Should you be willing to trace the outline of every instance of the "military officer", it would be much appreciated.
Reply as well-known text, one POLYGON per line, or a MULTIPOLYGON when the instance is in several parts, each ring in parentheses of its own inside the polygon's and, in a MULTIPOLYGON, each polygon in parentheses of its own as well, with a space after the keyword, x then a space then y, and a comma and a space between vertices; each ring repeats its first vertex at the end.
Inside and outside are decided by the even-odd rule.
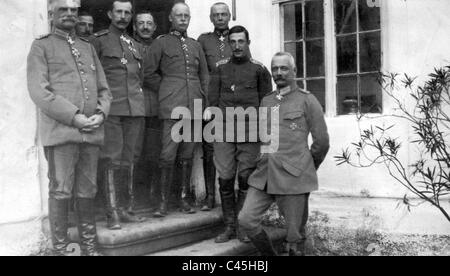
MULTIPOLYGON (((162 124, 158 117, 158 96, 157 91, 152 91, 147 87, 143 87, 145 99, 145 126, 140 133, 136 151, 136 162, 141 169, 139 171, 145 179, 149 179, 149 186, 151 190, 151 201, 152 205, 158 202, 160 193, 158 184, 160 176, 159 164, 158 160, 161 149, 161 130, 162 124)), ((148 58, 149 49, 153 41, 153 35, 157 28, 154 18, 151 12, 147 10, 143 10, 136 13, 133 27, 136 34, 134 39, 143 45, 143 49, 144 63, 149 63, 144 60, 148 58)))
POLYGON ((93 256, 98 255, 96 248, 97 242, 94 201, 97 192, 96 175, 98 158, 104 138, 103 122, 109 113, 111 96, 103 69, 94 49, 87 41, 75 36, 75 26, 80 0, 54 0, 51 5, 54 28, 53 33, 41 37, 33 42, 28 58, 27 69, 27 79, 30 96, 39 109, 39 131, 48 165, 49 175, 49 219, 54 251, 59 255, 68 255, 67 247, 69 243, 68 234, 68 215, 71 198, 75 197, 75 208, 78 218, 78 226, 82 251, 86 255, 93 256))
POLYGON ((92 15, 85 11, 81 12, 80 12, 76 26, 76 33, 79 37, 88 38, 93 34, 94 22, 92 15))
MULTIPOLYGON (((253 108, 258 108, 263 97, 272 91, 271 76, 265 66, 251 58, 249 54, 250 39, 248 31, 243 26, 234 26, 229 33, 229 40, 233 53, 231 58, 220 61, 211 75, 209 90, 209 96, 210 106, 219 107, 226 114, 226 108, 232 107, 253 108)), ((260 146, 259 141, 251 141, 249 127, 251 122, 246 121, 245 140, 239 141, 235 137, 234 141, 229 141, 214 144, 215 162, 219 175, 220 192, 222 203, 222 209, 227 230, 216 238, 216 243, 222 243, 236 237, 236 231, 241 241, 248 242, 248 240, 242 231, 237 231, 237 215, 243 206, 248 188, 248 178, 255 168, 260 146), (235 193, 235 187, 236 169, 238 178, 239 190, 236 202, 235 193)), ((231 118, 236 126, 236 119, 231 118)))
MULTIPOLYGON (((215 68, 218 61, 231 57, 232 53, 228 38, 229 28, 229 23, 231 18, 231 14, 228 5, 222 2, 214 4, 211 8, 210 19, 215 28, 213 32, 202 34, 198 39, 198 41, 201 45, 206 56, 208 67, 210 74, 215 68)), ((203 165, 206 193, 205 205, 202 207, 202 211, 209 211, 215 207, 215 195, 216 169, 214 163, 214 148, 213 143, 208 143, 204 141, 203 144, 203 165)))
POLYGON ((105 123, 105 145, 102 152, 102 168, 105 172, 105 182, 107 198, 107 209, 108 227, 113 230, 121 229, 120 222, 138 222, 143 220, 132 213, 134 202, 134 188, 133 177, 135 152, 138 138, 144 123, 145 109, 144 103, 145 99, 142 87, 143 77, 143 69, 142 46, 127 34, 126 30, 132 19, 132 2, 125 0, 113 1, 108 12, 108 17, 112 20, 109 29, 95 34, 92 42, 97 52, 104 69, 113 97, 110 116, 105 123), (126 189, 118 175, 124 171, 127 172, 126 189))
MULTIPOLYGON (((173 170, 178 150, 181 159, 182 177, 181 210, 186 213, 195 213, 189 201, 193 154, 196 143, 188 142, 178 143, 172 140, 171 129, 180 121, 171 119, 172 110, 177 107, 184 107, 190 110, 193 118, 195 100, 207 101, 207 93, 209 75, 206 60, 200 44, 192 38, 187 37, 186 33, 191 19, 189 6, 184 3, 176 3, 173 7, 169 17, 172 28, 169 34, 161 36, 153 42, 149 55, 149 66, 146 67, 145 80, 146 85, 153 91, 158 91, 159 99, 159 118, 163 120, 162 149, 160 158, 161 178, 161 202, 159 210, 153 214, 157 217, 163 217, 167 215, 168 202, 172 184, 173 170)), ((190 124, 193 120, 185 119, 190 124)))
POLYGON ((290 255, 305 255, 305 228, 308 217, 308 203, 310 193, 318 189, 317 170, 324 159, 329 149, 329 138, 322 108, 318 101, 312 94, 297 87, 296 79, 297 71, 293 56, 288 53, 277 53, 272 60, 272 74, 278 89, 264 98, 261 106, 271 108, 271 113, 279 113, 279 146, 278 151, 271 153, 263 153, 256 170, 249 180, 250 187, 247 199, 239 217, 240 225, 246 232, 257 249, 264 255, 275 255, 275 252, 267 235, 260 225, 261 217, 275 200, 286 220, 287 226, 287 242, 290 255), (308 137, 311 132, 314 141, 310 149, 308 145, 308 137))

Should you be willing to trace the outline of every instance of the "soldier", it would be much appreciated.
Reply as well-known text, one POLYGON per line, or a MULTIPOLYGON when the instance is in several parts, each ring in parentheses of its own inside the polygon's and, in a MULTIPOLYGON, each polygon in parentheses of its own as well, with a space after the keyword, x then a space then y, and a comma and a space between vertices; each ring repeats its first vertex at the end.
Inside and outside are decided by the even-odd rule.
MULTIPOLYGON (((230 9, 227 4, 220 2, 214 4, 211 8, 210 19, 215 28, 213 32, 202 34, 198 39, 198 41, 201 45, 206 56, 208 67, 210 74, 215 68, 218 61, 231 57, 232 53, 228 38, 229 28, 229 24, 231 17, 230 9)), ((203 144, 203 165, 206 193, 205 205, 202 207, 202 211, 209 211, 215 207, 215 197, 216 169, 214 163, 214 148, 213 143, 208 143, 204 141, 203 144)))
POLYGON ((109 29, 95 34, 92 42, 97 52, 104 69, 113 98, 110 115, 105 124, 105 145, 102 151, 102 168, 105 172, 105 182, 107 198, 107 210, 108 228, 114 230, 121 229, 120 222, 139 222, 143 220, 133 214, 134 200, 134 186, 133 179, 135 151, 138 138, 144 123, 145 109, 144 103, 145 99, 142 87, 143 75, 143 69, 142 46, 126 34, 126 30, 132 19, 132 2, 125 0, 112 2, 108 12, 111 23, 109 29), (128 172, 125 190, 118 175, 124 171, 128 172))
POLYGON ((93 33, 94 21, 92 15, 85 11, 81 12, 80 12, 76 26, 76 32, 77 36, 85 38, 89 38, 93 33))
MULTIPOLYGON (((190 7, 184 3, 176 3, 173 7, 169 19, 173 27, 169 34, 160 37, 154 41, 150 50, 148 72, 146 69, 146 83, 151 90, 158 91, 159 99, 159 118, 163 120, 162 149, 160 160, 161 176, 161 202, 159 210, 154 213, 154 217, 163 217, 167 215, 168 202, 171 189, 173 168, 179 150, 182 166, 182 183, 181 208, 184 213, 196 213, 189 201, 192 164, 195 143, 189 142, 178 143, 172 140, 171 133, 172 128, 181 120, 172 120, 171 115, 174 108, 179 107, 189 108, 193 119, 194 109, 194 100, 207 101, 208 75, 207 63, 201 45, 186 34, 190 21, 190 7)), ((187 120, 188 124, 194 120, 187 120)))
MULTIPOLYGON (((220 61, 212 74, 209 89, 209 98, 210 106, 219 107, 225 114, 227 107, 258 108, 263 97, 272 91, 271 76, 267 69, 260 63, 249 57, 249 49, 250 42, 248 30, 241 26, 234 26, 229 33, 229 40, 233 53, 231 58, 220 61)), ((256 167, 256 160, 258 156, 260 145, 257 141, 249 141, 249 121, 245 121, 247 126, 244 141, 239 141, 235 138, 234 142, 214 143, 215 162, 219 175, 220 192, 222 203, 222 208, 226 226, 226 230, 216 238, 215 243, 223 243, 235 238, 237 233, 239 240, 248 242, 245 234, 237 229, 237 216, 244 203, 248 187, 248 178, 256 167), (235 191, 236 169, 238 178, 239 190, 236 202, 235 191)), ((231 118, 236 126, 236 119, 231 118)))
POLYGON ((97 190, 96 178, 97 166, 100 150, 104 137, 103 123, 109 112, 111 96, 101 64, 91 44, 75 35, 75 27, 78 10, 80 4, 79 0, 54 0, 51 6, 54 28, 53 33, 42 37, 34 41, 28 57, 27 71, 28 87, 31 98, 39 109, 39 127, 40 137, 48 163, 49 177, 49 216, 51 235, 55 253, 59 255, 68 255, 67 247, 69 243, 68 234, 68 215, 71 198, 75 196, 75 208, 78 218, 78 226, 81 245, 84 255, 93 256, 99 255, 96 250, 97 242, 94 201, 97 190))
POLYGON ((272 60, 272 74, 278 89, 264 98, 261 106, 270 108, 279 114, 279 147, 277 153, 263 153, 256 170, 249 180, 250 187, 247 199, 239 217, 240 225, 246 231, 252 242, 262 255, 276 255, 271 242, 260 223, 261 217, 275 200, 286 220, 287 226, 287 242, 290 255, 305 255, 305 228, 308 217, 308 203, 310 193, 318 189, 317 170, 324 159, 329 149, 329 138, 322 108, 318 101, 312 94, 299 88, 295 80, 297 73, 296 64, 292 55, 288 53, 277 53, 272 60), (313 140, 312 148, 308 148, 308 137, 311 132, 313 140))
MULTIPOLYGON (((150 180, 151 194, 152 198, 149 202, 153 203, 157 201, 159 197, 160 191, 158 191, 159 185, 157 185, 160 177, 159 163, 158 160, 162 145, 161 144, 161 130, 162 124, 158 117, 158 96, 157 91, 152 91, 147 87, 143 87, 145 99, 145 126, 140 133, 136 151, 136 163, 140 161, 139 165, 145 168, 142 171, 146 173, 143 177, 150 180), (148 172, 149 177, 146 176, 148 172)), ((150 11, 144 10, 136 13, 134 23, 135 39, 143 45, 143 55, 145 60, 148 56, 149 50, 153 40, 153 35, 156 30, 157 26, 150 11)))

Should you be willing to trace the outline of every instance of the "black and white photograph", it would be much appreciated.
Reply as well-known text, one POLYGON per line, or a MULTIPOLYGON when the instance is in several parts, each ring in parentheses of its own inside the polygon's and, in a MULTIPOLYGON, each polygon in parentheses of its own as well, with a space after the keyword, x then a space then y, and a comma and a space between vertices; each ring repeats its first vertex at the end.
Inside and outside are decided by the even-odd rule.
POLYGON ((450 0, 161 0, 2 0, 0 4, 0 98, 0 256, 81 256, 94 257, 123 256, 178 257, 169 268, 177 272, 274 272, 277 256, 293 264, 297 261, 287 257, 355 256, 450 256, 450 16, 450 0))

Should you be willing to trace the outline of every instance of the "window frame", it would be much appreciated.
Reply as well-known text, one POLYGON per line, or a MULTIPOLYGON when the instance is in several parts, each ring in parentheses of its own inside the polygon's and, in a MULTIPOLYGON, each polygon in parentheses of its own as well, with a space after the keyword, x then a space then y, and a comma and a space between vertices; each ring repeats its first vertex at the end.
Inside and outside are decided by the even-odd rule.
MULTIPOLYGON (((325 67, 325 116, 332 117, 355 116, 350 114, 346 114, 338 115, 338 107, 337 98, 338 100, 337 82, 338 76, 342 78, 345 74, 338 74, 337 45, 337 36, 335 24, 334 0, 323 0, 324 9, 324 39, 325 55, 324 59, 325 67)), ((300 3, 314 0, 272 0, 272 4, 279 16, 278 20, 279 44, 279 49, 284 51, 285 40, 284 39, 284 11, 283 6, 286 4, 300 3)), ((384 51, 385 47, 383 23, 385 5, 379 0, 380 16, 380 29, 367 31, 360 31, 358 28, 356 33, 362 34, 380 32, 380 44, 381 52, 380 71, 383 71, 384 65, 384 51)), ((359 35, 357 35, 357 53, 358 73, 352 73, 346 75, 353 76, 358 75, 358 95, 360 92, 360 76, 371 74, 375 72, 365 72, 359 75, 360 69, 360 46, 359 35)), ((382 110, 381 116, 386 113, 387 105, 382 94, 381 104, 382 110)), ((373 113, 375 115, 379 117, 380 113, 373 113)), ((358 98, 358 106, 360 99, 360 94, 358 98)), ((359 27, 359 20, 356 21, 359 27)), ((349 33, 343 35, 351 35, 349 33)), ((305 67, 306 62, 303 63, 305 67)), ((299 80, 303 80, 301 77, 299 80)))

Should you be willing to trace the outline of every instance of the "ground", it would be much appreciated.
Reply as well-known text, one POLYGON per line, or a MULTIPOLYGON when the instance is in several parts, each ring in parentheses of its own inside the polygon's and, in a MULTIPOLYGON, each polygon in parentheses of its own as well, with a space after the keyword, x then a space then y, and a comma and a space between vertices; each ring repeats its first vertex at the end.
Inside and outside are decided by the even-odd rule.
MULTIPOLYGON (((314 256, 450 256, 450 236, 440 235, 408 235, 384 233, 375 231, 370 227, 363 227, 356 229, 349 229, 332 225, 328 215, 314 210, 310 215, 308 226, 307 255, 314 256)), ((264 218, 264 224, 272 226, 284 226, 284 219, 278 215, 277 207, 274 204, 264 218)))

